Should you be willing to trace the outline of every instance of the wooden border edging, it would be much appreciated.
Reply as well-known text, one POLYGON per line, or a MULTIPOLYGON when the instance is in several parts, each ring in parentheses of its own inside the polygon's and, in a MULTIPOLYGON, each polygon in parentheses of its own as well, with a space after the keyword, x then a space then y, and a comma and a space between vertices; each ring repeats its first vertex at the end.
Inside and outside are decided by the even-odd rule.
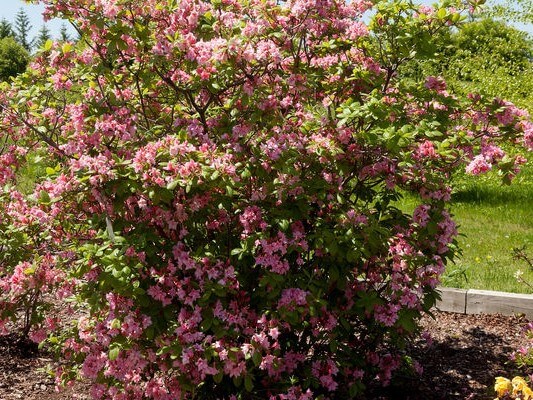
POLYGON ((466 314, 500 314, 509 316, 517 314, 523 314, 529 318, 533 318, 533 295, 470 289, 466 290, 462 289, 439 287, 438 290, 441 294, 441 300, 437 302, 436 307, 438 310, 466 314))
POLYGON ((467 301, 467 290, 451 288, 439 287, 438 290, 441 295, 441 300, 437 302, 436 307, 438 310, 443 311, 453 312, 466 314, 467 308, 466 309, 467 301))

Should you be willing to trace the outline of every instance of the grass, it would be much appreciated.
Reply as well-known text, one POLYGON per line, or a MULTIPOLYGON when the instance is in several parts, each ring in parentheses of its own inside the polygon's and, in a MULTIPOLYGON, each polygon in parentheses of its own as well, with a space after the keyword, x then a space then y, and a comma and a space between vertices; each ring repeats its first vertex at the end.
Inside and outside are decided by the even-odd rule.
MULTIPOLYGON (((515 278, 517 270, 523 271, 522 278, 533 285, 533 269, 523 260, 513 259, 513 248, 524 248, 529 257, 533 259, 533 165, 528 165, 511 186, 502 186, 497 176, 477 177, 460 176, 455 181, 455 190, 452 197, 452 212, 462 234, 458 239, 460 248, 464 251, 462 256, 449 265, 443 278, 443 285, 453 287, 502 291, 520 293, 533 293, 533 288, 515 278)), ((414 198, 406 198, 402 203, 402 208, 407 211, 412 210, 418 201, 414 198)))

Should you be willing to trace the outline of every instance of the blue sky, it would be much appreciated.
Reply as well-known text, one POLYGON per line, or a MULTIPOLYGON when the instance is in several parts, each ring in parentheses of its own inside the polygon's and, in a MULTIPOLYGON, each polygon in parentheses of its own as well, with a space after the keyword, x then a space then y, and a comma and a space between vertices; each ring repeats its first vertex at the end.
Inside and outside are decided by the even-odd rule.
MULTIPOLYGON (((0 19, 3 18, 12 23, 14 22, 17 12, 22 8, 24 9, 28 16, 33 27, 31 34, 32 37, 36 36, 44 23, 42 16, 44 9, 43 5, 28 4, 21 0, 0 0, 0 19)), ((73 28, 67 22, 56 19, 55 20, 49 21, 46 24, 53 37, 57 37, 61 28, 62 23, 65 23, 70 34, 74 32, 73 28)))

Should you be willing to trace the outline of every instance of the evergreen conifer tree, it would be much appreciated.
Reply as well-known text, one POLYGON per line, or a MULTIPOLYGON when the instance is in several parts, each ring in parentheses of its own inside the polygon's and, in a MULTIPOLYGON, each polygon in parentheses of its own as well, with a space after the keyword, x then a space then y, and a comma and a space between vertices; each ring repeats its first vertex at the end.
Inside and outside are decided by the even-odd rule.
POLYGON ((44 23, 39 31, 38 35, 35 40, 36 46, 39 48, 43 46, 48 40, 52 38, 50 32, 50 31, 46 25, 44 23))
POLYGON ((32 28, 29 18, 26 12, 21 8, 16 15, 14 23, 15 39, 30 53, 34 41, 29 39, 29 34, 32 28))
POLYGON ((62 24, 60 30, 59 36, 59 40, 62 42, 66 42, 71 41, 71 39, 70 35, 69 35, 65 24, 62 24))
POLYGON ((13 37, 14 35, 13 29, 11 23, 4 18, 3 17, 0 21, 0 39, 2 39, 8 37, 13 37))

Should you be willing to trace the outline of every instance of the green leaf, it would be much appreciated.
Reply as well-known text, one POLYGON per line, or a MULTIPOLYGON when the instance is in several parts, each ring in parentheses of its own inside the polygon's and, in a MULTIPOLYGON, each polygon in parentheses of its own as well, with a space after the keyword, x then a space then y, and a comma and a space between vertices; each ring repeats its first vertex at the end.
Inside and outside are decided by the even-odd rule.
POLYGON ((244 169, 242 173, 241 174, 241 178, 247 178, 251 177, 251 173, 249 169, 244 169))
POLYGON ((114 347, 109 350, 109 352, 108 357, 110 361, 113 361, 117 359, 120 353, 120 348, 118 347, 114 347))
POLYGON ((178 180, 174 180, 167 184, 166 188, 168 189, 166 190, 174 190, 177 186, 179 182, 178 180))
POLYGON ((258 352, 254 352, 252 358, 252 360, 255 366, 259 366, 261 364, 262 360, 262 355, 258 352))
POLYGON ((120 329, 121 325, 121 321, 118 319, 116 318, 111 321, 111 328, 114 329, 120 329))
POLYGON ((281 230, 286 231, 288 230, 290 223, 289 221, 284 219, 284 220, 279 221, 279 225, 281 229, 281 230))
POLYGON ((213 323, 213 316, 211 315, 203 315, 203 320, 201 324, 201 329, 204 333, 210 329, 213 323))
POLYGON ((245 388, 247 392, 252 392, 254 386, 252 378, 250 375, 246 375, 244 382, 245 388))
POLYGON ((51 201, 51 199, 48 193, 44 190, 43 189, 40 193, 39 199, 39 203, 44 204, 49 204, 51 201))
POLYGON ((233 255, 238 255, 242 253, 243 251, 243 249, 241 248, 234 248, 236 249, 232 249, 230 254, 233 255))
POLYGON ((241 386, 243 380, 241 376, 237 376, 232 379, 233 383, 237 388, 241 386))
POLYGON ((174 312, 172 308, 168 307, 166 307, 163 312, 163 314, 166 320, 169 321, 173 321, 175 318, 174 312))
POLYGON ((53 41, 50 39, 48 39, 45 43, 43 47, 43 50, 46 51, 50 51, 52 49, 53 45, 53 41))
POLYGON ((147 339, 152 340, 155 336, 155 330, 153 326, 149 326, 146 330, 145 328, 145 335, 147 339))
POLYGON ((399 319, 398 321, 400 325, 406 332, 413 333, 416 329, 416 324, 410 314, 403 314, 399 319))
POLYGON ((219 372, 219 373, 213 376, 213 379, 215 383, 218 383, 222 382, 223 375, 222 372, 219 372))
POLYGON ((61 49, 63 53, 67 53, 71 51, 72 49, 72 44, 67 42, 63 44, 61 49))

